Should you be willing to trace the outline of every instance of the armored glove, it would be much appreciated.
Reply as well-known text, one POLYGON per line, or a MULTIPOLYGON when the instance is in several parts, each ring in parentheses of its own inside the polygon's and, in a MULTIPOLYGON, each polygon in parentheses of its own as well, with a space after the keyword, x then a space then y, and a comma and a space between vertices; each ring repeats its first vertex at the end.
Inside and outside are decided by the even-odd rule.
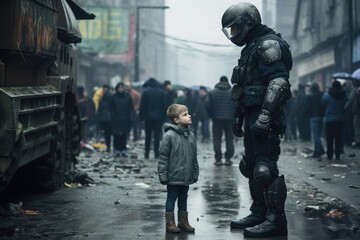
POLYGON ((233 132, 236 137, 240 137, 240 138, 244 136, 244 133, 242 129, 243 121, 243 117, 235 117, 233 124, 233 132))
POLYGON ((270 112, 266 110, 263 109, 259 115, 258 118, 255 123, 252 130, 253 130, 255 136, 260 139, 265 138, 267 137, 271 129, 271 121, 270 112))

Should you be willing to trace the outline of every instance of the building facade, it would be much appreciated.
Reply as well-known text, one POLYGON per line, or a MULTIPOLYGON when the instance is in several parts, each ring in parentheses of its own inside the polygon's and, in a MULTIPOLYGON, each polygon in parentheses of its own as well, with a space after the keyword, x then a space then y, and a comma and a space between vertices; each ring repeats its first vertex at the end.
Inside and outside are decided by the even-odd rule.
POLYGON ((360 19, 357 13, 360 12, 360 1, 348 0, 298 0, 296 10, 294 28, 293 34, 294 44, 292 45, 294 64, 293 76, 296 78, 297 82, 306 83, 313 81, 317 81, 323 90, 331 84, 332 74, 336 72, 345 72, 352 73, 355 69, 360 67, 360 19))
POLYGON ((80 28, 83 39, 82 43, 78 45, 79 52, 79 74, 80 84, 84 85, 90 94, 94 87, 98 87, 104 84, 108 84, 114 87, 119 80, 133 82, 135 75, 135 49, 136 37, 139 37, 139 80, 141 81, 153 77, 160 79, 164 78, 163 68, 165 60, 163 52, 164 44, 160 44, 164 41, 163 37, 165 30, 164 10, 158 9, 136 9, 140 6, 164 6, 166 0, 155 0, 151 1, 141 0, 134 1, 130 0, 75 0, 78 4, 96 15, 95 20, 91 23, 80 22, 80 28), (136 20, 139 19, 139 36, 136 36, 136 20), (140 16, 135 16, 138 11, 140 16))

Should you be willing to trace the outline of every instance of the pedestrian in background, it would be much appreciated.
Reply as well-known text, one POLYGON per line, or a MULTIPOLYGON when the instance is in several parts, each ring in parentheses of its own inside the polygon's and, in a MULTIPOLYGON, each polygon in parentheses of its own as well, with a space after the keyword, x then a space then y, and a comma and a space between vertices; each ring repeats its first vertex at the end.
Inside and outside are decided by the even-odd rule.
POLYGON ((154 156, 156 160, 159 156, 159 147, 162 128, 165 118, 166 114, 165 101, 165 96, 164 92, 162 88, 160 88, 159 84, 155 78, 150 78, 146 83, 146 87, 141 95, 141 99, 139 115, 140 119, 145 122, 145 153, 144 155, 145 159, 149 159, 149 155, 150 151, 152 136, 154 136, 154 156))
POLYGON ((223 132, 225 135, 225 144, 226 150, 224 154, 225 158, 225 165, 232 165, 231 159, 234 154, 234 137, 232 129, 233 125, 234 115, 233 113, 234 109, 234 103, 231 99, 231 87, 226 76, 221 76, 219 82, 215 86, 213 90, 209 92, 209 96, 206 103, 206 109, 212 121, 213 146, 215 154, 215 160, 214 165, 218 166, 222 165, 222 148, 221 150, 223 132))
POLYGON ((360 147, 360 81, 358 80, 353 80, 352 83, 353 84, 353 88, 350 94, 349 101, 345 104, 345 109, 351 110, 353 115, 353 122, 354 140, 352 144, 353 147, 358 148, 360 147))
MULTIPOLYGON (((354 138, 354 121, 353 121, 355 117, 352 108, 346 108, 345 106, 345 118, 343 134, 342 149, 342 154, 344 151, 344 145, 351 146, 354 138)), ((346 93, 347 99, 347 103, 350 99, 353 88, 351 81, 347 80, 342 83, 342 88, 346 93)))
POLYGON ((297 118, 296 120, 297 111, 296 92, 296 90, 293 90, 291 94, 291 97, 287 100, 286 105, 286 112, 287 126, 285 132, 284 139, 286 142, 290 141, 297 140, 297 118))
POLYGON ((97 121, 102 132, 105 141, 106 147, 106 152, 110 152, 111 150, 111 106, 112 96, 110 91, 110 87, 106 88, 104 88, 103 96, 101 98, 98 105, 98 108, 96 116, 97 116, 97 121))
POLYGON ((132 98, 134 106, 134 115, 131 124, 132 124, 133 136, 133 141, 137 141, 140 139, 141 133, 141 129, 139 116, 139 112, 141 97, 140 93, 132 87, 130 82, 125 82, 125 88, 132 98))
POLYGON ((197 149, 195 136, 190 127, 192 120, 187 108, 185 105, 177 104, 172 104, 167 111, 167 115, 171 123, 164 123, 164 133, 160 148, 160 155, 158 165, 158 174, 160 183, 167 186, 167 196, 165 208, 166 228, 166 232, 176 233, 181 230, 187 232, 193 232, 196 230, 188 223, 187 200, 189 185, 197 182, 199 174, 199 168, 197 158, 197 149), (174 212, 176 199, 178 204, 178 228, 175 223, 174 212))
MULTIPOLYGON (((196 114, 198 122, 199 124, 200 122, 201 136, 202 134, 201 142, 204 143, 208 143, 210 138, 209 124, 210 120, 209 116, 206 110, 206 102, 208 98, 208 93, 206 87, 202 86, 200 86, 199 93, 199 97, 196 106, 194 110, 194 114, 196 114)), ((200 134, 197 134, 197 138, 198 136, 200 134)))
POLYGON ((176 96, 174 100, 174 103, 181 104, 186 104, 186 98, 185 94, 183 90, 179 90, 176 92, 176 96))
POLYGON ((299 133, 299 139, 302 141, 310 141, 311 139, 311 133, 309 119, 304 113, 305 111, 305 102, 306 96, 305 85, 299 82, 296 97, 297 117, 296 115, 298 125, 299 133))
POLYGON ((174 103, 176 97, 176 93, 173 89, 173 87, 171 81, 167 80, 165 80, 163 84, 164 92, 165 90, 165 105, 166 109, 172 104, 174 103))
POLYGON ((87 143, 90 137, 91 133, 90 127, 93 122, 93 119, 95 115, 95 107, 93 102, 89 97, 83 86, 78 86, 77 89, 77 93, 76 97, 78 106, 79 106, 80 116, 81 118, 85 118, 86 120, 84 130, 84 135, 82 141, 82 142, 87 143))
POLYGON ((310 119, 310 127, 312 135, 312 139, 314 144, 314 151, 312 157, 314 158, 318 158, 325 153, 325 151, 321 141, 321 137, 323 121, 324 113, 324 107, 321 101, 323 94, 320 90, 320 88, 317 82, 312 82, 310 88, 310 93, 306 96, 305 100, 304 109, 305 116, 310 119))
POLYGON ((112 133, 114 137, 113 145, 115 152, 115 157, 127 157, 127 138, 129 133, 131 129, 131 120, 133 116, 134 112, 134 107, 132 99, 130 95, 125 91, 125 87, 123 82, 119 82, 116 86, 116 91, 112 98, 110 106, 111 112, 111 123, 112 133))
POLYGON ((343 134, 345 119, 345 114, 346 92, 342 89, 340 81, 334 80, 330 89, 326 92, 324 94, 322 98, 322 102, 325 108, 325 117, 326 133, 327 153, 327 157, 330 161, 332 159, 334 152, 334 141, 335 143, 335 154, 336 160, 340 160, 340 155, 342 151, 343 142, 343 134))

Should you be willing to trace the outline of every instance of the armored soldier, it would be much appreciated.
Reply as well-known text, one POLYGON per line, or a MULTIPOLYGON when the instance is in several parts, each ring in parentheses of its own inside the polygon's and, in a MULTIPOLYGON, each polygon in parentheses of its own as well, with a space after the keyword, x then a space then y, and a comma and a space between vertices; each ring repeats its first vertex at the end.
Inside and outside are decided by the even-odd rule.
POLYGON ((228 8, 222 16, 222 25, 224 34, 237 46, 245 46, 242 50, 238 65, 234 68, 232 78, 232 98, 236 103, 233 131, 236 136, 244 136, 245 153, 239 165, 240 172, 249 180, 249 188, 253 202, 250 209, 251 214, 242 219, 231 222, 231 228, 244 229, 244 237, 287 236, 287 223, 284 208, 287 192, 284 176, 279 176, 277 162, 280 152, 280 139, 285 129, 284 114, 285 102, 290 96, 289 72, 292 66, 292 59, 288 44, 283 40, 281 36, 265 25, 261 24, 261 17, 256 7, 249 3, 239 3, 228 8))

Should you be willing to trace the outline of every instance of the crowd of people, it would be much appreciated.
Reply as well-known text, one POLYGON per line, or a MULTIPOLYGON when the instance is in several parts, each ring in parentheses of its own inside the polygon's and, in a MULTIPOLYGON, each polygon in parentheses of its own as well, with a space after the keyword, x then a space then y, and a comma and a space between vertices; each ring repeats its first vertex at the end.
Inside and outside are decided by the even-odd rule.
MULTIPOLYGON (((212 88, 201 86, 196 89, 187 88, 174 90, 171 81, 167 80, 162 83, 153 78, 148 79, 140 89, 133 88, 130 82, 121 82, 113 89, 108 85, 104 85, 96 90, 91 99, 82 86, 78 87, 77 97, 81 116, 87 118, 86 130, 83 139, 84 143, 91 137, 104 139, 107 152, 113 151, 117 156, 127 156, 126 149, 127 140, 131 139, 135 142, 145 137, 145 145, 144 154, 145 160, 149 158, 151 146, 154 152, 154 157, 158 158, 158 149, 162 134, 162 127, 164 123, 169 121, 166 115, 166 110, 171 104, 176 103, 186 105, 192 118, 191 129, 202 143, 210 143, 211 135, 214 149, 214 164, 218 166, 223 164, 220 160, 224 157, 226 165, 231 165, 231 159, 234 154, 234 137, 233 130, 234 114, 234 103, 230 99, 231 87, 226 76, 222 76, 219 82, 212 88), (226 149, 225 153, 221 153, 221 144, 223 137, 224 132, 226 149), (154 145, 150 146, 152 140, 154 145)), ((284 141, 300 141, 313 143, 313 153, 311 157, 318 158, 326 153, 328 159, 340 159, 344 145, 360 148, 360 97, 359 84, 355 81, 347 81, 342 84, 334 78, 330 88, 326 91, 321 91, 321 87, 316 81, 306 84, 299 83, 296 89, 292 91, 292 96, 287 102, 286 112, 287 126, 284 135, 284 141)))
POLYGON ((287 102, 287 126, 284 138, 285 141, 291 141, 296 140, 313 143, 313 153, 310 157, 318 158, 325 154, 330 161, 335 155, 335 159, 340 160, 340 156, 344 153, 344 145, 360 148, 360 93, 359 89, 360 85, 360 81, 355 80, 340 81, 336 79, 332 79, 331 86, 323 91, 322 91, 319 83, 315 81, 307 84, 298 84, 297 89, 292 91, 292 96, 287 102))
POLYGON ((232 102, 229 98, 231 86, 228 81, 227 77, 223 76, 218 84, 214 87, 214 91, 217 92, 218 87, 222 85, 226 85, 224 94, 220 93, 220 97, 226 101, 225 108, 223 103, 218 107, 217 100, 219 94, 213 93, 211 87, 200 86, 194 89, 186 87, 178 89, 173 89, 172 81, 166 80, 162 83, 154 78, 150 78, 145 82, 141 88, 134 88, 130 82, 119 82, 114 89, 105 84, 101 87, 96 89, 90 97, 86 92, 83 86, 78 86, 77 90, 77 100, 79 105, 81 117, 86 119, 85 133, 82 140, 86 144, 92 137, 95 141, 104 140, 107 152, 112 152, 117 156, 127 157, 126 145, 129 138, 135 142, 145 138, 144 158, 148 160, 152 149, 154 158, 159 158, 159 146, 163 133, 163 124, 170 121, 166 115, 166 110, 170 105, 175 103, 187 106, 192 118, 191 129, 202 143, 210 143, 210 130, 211 122, 215 122, 213 129, 215 154, 218 166, 221 158, 221 146, 222 130, 224 126, 217 124, 218 120, 223 118, 227 119, 228 131, 225 132, 226 136, 226 145, 229 150, 225 153, 226 159, 226 164, 230 164, 230 159, 234 153, 233 138, 231 133, 232 119, 232 102), (223 115, 224 109, 228 113, 223 115), (215 101, 209 101, 214 98, 215 101))

